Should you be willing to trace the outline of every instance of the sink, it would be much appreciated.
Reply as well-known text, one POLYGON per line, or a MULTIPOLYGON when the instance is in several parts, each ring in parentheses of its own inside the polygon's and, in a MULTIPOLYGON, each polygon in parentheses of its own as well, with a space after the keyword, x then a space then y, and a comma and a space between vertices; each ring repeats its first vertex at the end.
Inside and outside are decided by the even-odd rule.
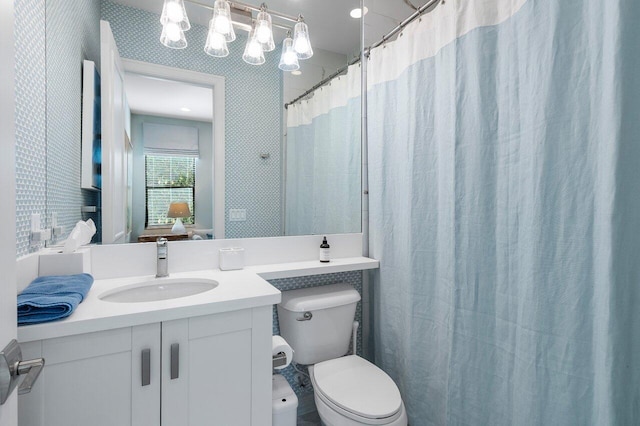
POLYGON ((194 295, 209 291, 218 286, 218 282, 214 280, 202 279, 160 278, 162 279, 152 279, 116 288, 103 293, 98 296, 101 301, 120 303, 129 303, 148 302, 166 300, 180 298, 194 295))

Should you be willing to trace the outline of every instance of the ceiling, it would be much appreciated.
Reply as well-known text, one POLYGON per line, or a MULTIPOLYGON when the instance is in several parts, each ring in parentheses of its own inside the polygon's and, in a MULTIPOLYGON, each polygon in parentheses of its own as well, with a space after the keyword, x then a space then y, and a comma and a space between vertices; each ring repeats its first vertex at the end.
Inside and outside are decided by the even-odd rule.
POLYGON ((130 108, 132 113, 209 122, 213 120, 213 96, 212 89, 181 82, 168 80, 129 73, 125 73, 125 89, 130 108), (182 108, 186 108, 191 111, 183 111, 182 108))
MULTIPOLYGON (((309 28, 313 47, 350 56, 360 51, 360 39, 359 32, 360 20, 351 18, 349 12, 360 5, 360 0, 265 0, 269 8, 276 11, 295 16, 302 13, 309 28)), ((369 12, 365 16, 365 44, 369 45, 378 40, 414 11, 404 0, 363 0, 369 12)), ((191 22, 200 25, 207 26, 211 13, 208 9, 186 2, 187 13, 191 22)), ((118 3, 160 14, 164 0, 114 0, 118 3)), ((282 40, 286 34, 283 30, 274 29, 275 39, 282 40)), ((273 22, 293 27, 293 24, 273 17, 273 22)), ((244 3, 259 6, 262 0, 243 0, 244 3)), ((410 0, 416 7, 424 4, 427 0, 410 0)), ((214 0, 198 0, 199 2, 212 5, 214 0)))

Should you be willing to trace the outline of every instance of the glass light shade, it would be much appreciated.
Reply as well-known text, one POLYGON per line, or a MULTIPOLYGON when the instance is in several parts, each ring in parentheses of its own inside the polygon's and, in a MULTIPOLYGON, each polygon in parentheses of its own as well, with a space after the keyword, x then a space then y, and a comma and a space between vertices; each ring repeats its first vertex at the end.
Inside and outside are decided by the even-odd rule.
POLYGON ((177 49, 182 49, 187 47, 187 42, 183 31, 178 23, 173 22, 169 22, 163 26, 163 30, 160 39, 161 43, 167 47, 177 49))
POLYGON ((213 21, 210 26, 204 50, 208 54, 215 57, 225 57, 229 55, 229 51, 226 39, 224 35, 219 33, 214 30, 213 21))
POLYGON ((229 42, 234 41, 236 37, 232 22, 229 2, 225 0, 216 0, 214 3, 214 7, 213 16, 210 22, 210 28, 213 27, 214 31, 225 36, 226 41, 229 42))
POLYGON ((275 47, 275 43, 273 38, 272 23, 272 18, 266 11, 262 11, 258 13, 256 20, 256 38, 262 46, 264 52, 274 51, 275 47))
POLYGON ((172 218, 183 218, 190 217, 191 213, 187 202, 172 202, 169 207, 168 214, 167 212, 167 217, 172 218))
POLYGON ((260 65, 265 63, 265 59, 264 52, 262 46, 256 37, 255 30, 255 26, 251 31, 247 40, 247 43, 244 50, 243 59, 246 63, 254 65, 260 65))
POLYGON ((300 69, 298 58, 296 53, 293 48, 293 42, 292 38, 288 37, 283 41, 282 52, 279 64, 279 68, 284 71, 294 71, 300 69))
POLYGON ((293 47, 299 59, 307 59, 313 57, 313 51, 310 43, 308 26, 303 22, 301 21, 295 24, 294 30, 293 47))
POLYGON ((179 24, 181 29, 184 31, 190 30, 190 22, 187 15, 184 3, 184 0, 165 0, 164 3, 160 21, 165 26, 171 22, 179 24))

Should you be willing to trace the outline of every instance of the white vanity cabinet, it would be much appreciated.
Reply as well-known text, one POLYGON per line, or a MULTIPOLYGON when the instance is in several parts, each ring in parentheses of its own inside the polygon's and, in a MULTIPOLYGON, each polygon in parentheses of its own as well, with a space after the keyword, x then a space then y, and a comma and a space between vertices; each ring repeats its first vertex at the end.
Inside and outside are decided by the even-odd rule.
POLYGON ((248 309, 50 339, 22 344, 25 357, 45 357, 46 365, 31 393, 19 397, 20 426, 58 426, 79 425, 106 426, 267 425, 271 425, 271 339, 272 307, 263 307, 248 309))

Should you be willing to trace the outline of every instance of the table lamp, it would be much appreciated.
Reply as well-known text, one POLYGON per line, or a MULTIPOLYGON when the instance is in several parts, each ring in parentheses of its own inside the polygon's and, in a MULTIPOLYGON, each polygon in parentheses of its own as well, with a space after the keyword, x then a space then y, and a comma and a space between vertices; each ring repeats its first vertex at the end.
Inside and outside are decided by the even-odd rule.
POLYGON ((174 234, 185 234, 186 230, 182 222, 181 218, 191 217, 191 213, 187 202, 172 202, 169 207, 167 217, 176 219, 171 231, 174 234))

